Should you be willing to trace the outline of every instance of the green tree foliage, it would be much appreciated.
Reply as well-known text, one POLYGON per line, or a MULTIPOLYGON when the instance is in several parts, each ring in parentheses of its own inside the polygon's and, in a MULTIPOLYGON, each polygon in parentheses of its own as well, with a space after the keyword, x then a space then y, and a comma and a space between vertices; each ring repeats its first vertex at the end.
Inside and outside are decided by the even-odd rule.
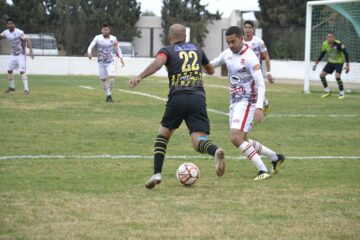
POLYGON ((261 9, 261 19, 260 23, 263 30, 263 38, 267 45, 271 57, 279 59, 303 59, 304 49, 305 29, 306 7, 306 0, 294 0, 290 1, 284 0, 259 0, 259 4, 261 9))
POLYGON ((81 55, 85 54, 87 46, 95 35, 100 33, 101 25, 104 22, 108 22, 112 27, 112 32, 119 40, 132 41, 134 36, 140 35, 134 26, 141 15, 140 4, 135 0, 45 0, 41 1, 35 0, 13 0, 13 5, 9 6, 8 14, 15 19, 18 26, 28 33, 50 32, 55 34, 58 44, 65 49, 67 55, 81 55))
POLYGON ((7 5, 6 0, 0 0, 0 20, 2 24, 6 19, 8 17, 7 14, 8 3, 7 5))
POLYGON ((221 19, 221 15, 218 11, 214 14, 213 14, 206 10, 207 5, 202 5, 199 0, 163 0, 163 6, 161 11, 162 15, 162 25, 164 32, 163 44, 166 45, 169 26, 175 23, 179 23, 183 24, 191 29, 190 41, 199 45, 200 46, 204 46, 204 41, 208 32, 206 25, 210 22, 221 19))

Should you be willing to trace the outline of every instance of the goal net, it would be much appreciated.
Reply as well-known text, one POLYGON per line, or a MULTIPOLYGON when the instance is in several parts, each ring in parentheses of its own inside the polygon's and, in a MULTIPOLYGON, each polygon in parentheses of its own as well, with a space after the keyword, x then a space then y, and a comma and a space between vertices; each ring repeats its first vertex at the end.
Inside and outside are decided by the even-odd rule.
MULTIPOLYGON (((335 33, 336 39, 340 40, 345 46, 349 54, 350 60, 350 72, 346 75, 344 70, 342 73, 342 79, 344 83, 345 89, 349 89, 346 84, 351 82, 351 85, 358 84, 357 86, 360 86, 360 0, 326 0, 324 1, 311 1, 307 3, 306 26, 305 53, 305 65, 304 88, 304 93, 309 93, 311 86, 315 81, 320 82, 319 75, 327 61, 327 56, 324 57, 317 67, 316 71, 312 71, 312 67, 320 54, 321 50, 322 44, 326 39, 327 33, 331 32, 335 33)), ((335 81, 335 74, 326 76, 329 82, 335 81)))

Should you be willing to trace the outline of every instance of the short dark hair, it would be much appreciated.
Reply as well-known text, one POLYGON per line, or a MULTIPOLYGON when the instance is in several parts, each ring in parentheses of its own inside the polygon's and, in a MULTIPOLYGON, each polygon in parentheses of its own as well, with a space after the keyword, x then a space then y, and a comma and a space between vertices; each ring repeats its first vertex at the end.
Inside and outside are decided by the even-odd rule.
POLYGON ((253 29, 254 27, 254 23, 252 21, 248 20, 246 20, 243 25, 245 26, 247 24, 251 25, 253 29))
POLYGON ((333 32, 335 31, 328 31, 327 35, 328 34, 333 34, 331 35, 335 36, 337 35, 333 32))
POLYGON ((237 26, 232 26, 228 28, 225 33, 225 36, 229 36, 234 34, 237 36, 235 37, 240 37, 244 35, 244 33, 242 29, 237 26))
POLYGON ((7 18, 6 21, 6 23, 11 22, 15 23, 15 21, 11 18, 7 18))
POLYGON ((103 24, 102 22, 101 28, 108 27, 110 27, 110 24, 106 22, 104 22, 103 24))

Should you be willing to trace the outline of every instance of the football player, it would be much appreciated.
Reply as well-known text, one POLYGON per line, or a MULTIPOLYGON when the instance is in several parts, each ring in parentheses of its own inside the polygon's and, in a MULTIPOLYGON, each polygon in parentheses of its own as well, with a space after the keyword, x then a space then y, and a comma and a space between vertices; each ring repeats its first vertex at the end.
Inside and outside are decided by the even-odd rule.
POLYGON ((341 79, 341 75, 344 63, 346 62, 345 73, 347 73, 350 71, 349 60, 349 55, 343 43, 339 40, 335 38, 335 34, 330 31, 327 35, 327 39, 323 42, 322 46, 322 50, 320 55, 315 63, 313 67, 313 71, 317 70, 316 69, 317 65, 326 54, 328 54, 328 61, 324 68, 320 74, 320 78, 324 88, 325 93, 321 96, 322 98, 329 97, 331 93, 327 83, 326 76, 328 74, 332 74, 335 70, 335 76, 339 89, 339 94, 338 99, 344 99, 345 97, 344 88, 343 83, 341 79))
POLYGON ((30 51, 29 53, 31 58, 34 59, 31 40, 27 36, 22 30, 16 28, 14 20, 10 18, 6 19, 6 24, 8 29, 4 31, 0 34, 0 38, 5 38, 9 41, 11 50, 10 58, 8 66, 8 79, 9 85, 5 92, 6 93, 15 92, 15 84, 13 72, 18 66, 20 73, 21 77, 23 81, 24 89, 24 94, 25 96, 29 95, 28 77, 26 73, 26 53, 25 51, 26 45, 28 46, 30 51))
POLYGON ((207 115, 205 91, 204 91, 202 74, 203 68, 208 74, 213 74, 214 70, 204 52, 199 47, 192 43, 185 42, 186 36, 186 31, 185 26, 178 24, 173 24, 169 29, 168 37, 170 45, 161 49, 158 53, 155 60, 139 75, 129 81, 130 86, 135 87, 145 78, 158 71, 163 65, 167 66, 169 83, 169 93, 165 111, 160 126, 158 135, 155 140, 154 151, 154 173, 145 184, 145 187, 151 189, 157 184, 161 183, 161 173, 168 143, 175 130, 185 121, 195 150, 201 153, 207 153, 215 158, 215 166, 218 177, 223 175, 225 171, 225 166, 224 153, 223 149, 219 148, 209 140, 210 128, 209 120, 207 115))
POLYGON ((96 46, 97 48, 98 58, 99 76, 102 82, 103 88, 106 94, 106 102, 114 102, 111 95, 114 84, 115 72, 115 64, 114 57, 115 53, 120 60, 123 67, 124 63, 122 56, 121 50, 116 37, 110 34, 110 27, 108 23, 103 23, 101 29, 102 34, 95 36, 93 40, 89 46, 87 51, 88 53, 88 57, 91 61, 92 57, 91 53, 92 49, 96 46))
POLYGON ((230 86, 230 110, 229 117, 231 132, 231 142, 255 165, 258 170, 258 174, 254 179, 255 181, 270 178, 272 173, 276 174, 279 170, 280 165, 284 162, 285 158, 282 154, 278 154, 254 140, 248 139, 248 133, 251 129, 251 123, 253 119, 260 123, 264 121, 263 104, 265 97, 265 86, 258 57, 255 54, 248 45, 244 44, 243 39, 244 34, 242 29, 236 26, 232 26, 226 30, 225 38, 229 48, 222 52, 218 57, 211 61, 211 64, 216 67, 226 64, 228 71, 228 77, 230 86), (272 162, 272 169, 270 173, 261 159, 259 155, 266 155, 272 162))

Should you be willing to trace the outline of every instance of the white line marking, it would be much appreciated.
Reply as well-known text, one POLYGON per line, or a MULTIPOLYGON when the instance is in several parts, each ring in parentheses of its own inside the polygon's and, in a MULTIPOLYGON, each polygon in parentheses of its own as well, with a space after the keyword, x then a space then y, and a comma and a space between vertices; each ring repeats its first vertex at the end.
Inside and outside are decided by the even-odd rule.
MULTIPOLYGON (((139 159, 137 158, 146 159, 153 159, 153 156, 139 155, 116 155, 105 154, 101 155, 67 155, 69 156, 63 155, 30 155, 8 156, 0 156, 0 160, 24 159, 139 159)), ((301 160, 312 159, 360 159, 360 156, 290 156, 285 159, 301 160)), ((179 156, 176 155, 172 156, 170 155, 165 157, 168 159, 208 159, 212 158, 209 156, 204 156, 200 155, 186 156, 187 155, 179 156)), ((240 156, 227 156, 226 159, 239 160, 246 159, 246 157, 240 156)))
MULTIPOLYGON (((323 115, 311 114, 270 114, 266 117, 275 118, 286 118, 284 117, 292 118, 305 117, 309 118, 318 117, 331 117, 335 118, 352 117, 359 117, 360 115, 358 114, 334 115, 336 114, 323 115)), ((147 97, 166 102, 168 100, 165 98, 150 94, 141 92, 118 89, 118 91, 130 94, 138 95, 147 97)), ((229 116, 229 113, 209 108, 206 111, 221 115, 228 116, 229 116)), ((87 86, 78 86, 87 89, 94 89, 94 88, 87 86)), ((211 85, 214 86, 218 86, 216 85, 211 85)))
POLYGON ((360 115, 352 114, 354 115, 347 114, 349 115, 337 115, 333 114, 325 115, 307 114, 294 114, 276 115, 270 114, 266 117, 279 117, 277 118, 286 117, 359 117, 360 115))
POLYGON ((165 101, 166 103, 167 99, 165 98, 164 98, 153 95, 146 93, 131 91, 119 89, 117 89, 121 92, 123 92, 131 94, 144 96, 148 97, 162 101, 165 101))
POLYGON ((95 88, 88 86, 78 86, 81 88, 90 90, 94 90, 95 88))

